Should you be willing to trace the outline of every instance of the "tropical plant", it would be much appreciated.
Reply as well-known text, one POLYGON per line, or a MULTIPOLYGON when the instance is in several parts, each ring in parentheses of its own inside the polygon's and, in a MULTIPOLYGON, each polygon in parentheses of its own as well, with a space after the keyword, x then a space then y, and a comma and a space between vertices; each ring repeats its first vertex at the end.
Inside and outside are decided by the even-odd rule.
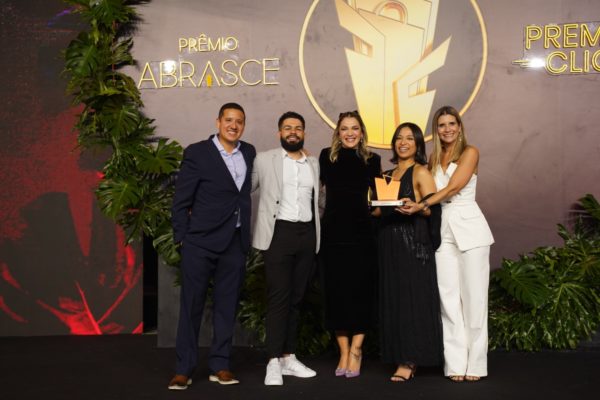
MULTIPOLYGON (((103 168, 103 177, 96 191, 99 204, 104 214, 116 221, 125 230, 127 244, 139 238, 144 234, 153 238, 154 247, 167 264, 177 266, 180 258, 173 240, 170 209, 173 193, 172 176, 177 170, 182 158, 182 148, 177 142, 154 136, 153 121, 143 114, 140 93, 132 79, 119 70, 122 66, 135 64, 130 52, 133 41, 129 36, 137 19, 135 9, 130 6, 144 2, 131 0, 66 0, 88 25, 88 30, 80 33, 69 45, 65 52, 65 72, 69 78, 68 93, 73 96, 73 104, 81 106, 82 110, 75 128, 79 131, 78 144, 84 149, 110 149, 110 154, 103 168)), ((264 317, 266 312, 266 289, 264 279, 264 266, 260 252, 252 251, 247 260, 248 267, 239 314, 244 327, 256 333, 261 343, 265 341, 264 317)), ((308 291, 306 305, 301 314, 299 344, 299 351, 310 354, 320 353, 329 343, 329 334, 323 327, 322 309, 317 285, 313 284, 308 291)))
POLYGON ((130 51, 133 42, 130 36, 137 14, 131 5, 143 2, 122 0, 65 0, 88 26, 88 30, 81 32, 69 45, 65 52, 65 72, 69 79, 67 90, 73 97, 73 104, 82 107, 76 127, 78 131, 78 145, 84 149, 98 148, 110 150, 102 171, 103 177, 96 191, 99 204, 104 214, 113 219, 125 230, 127 244, 141 238, 143 234, 153 238, 156 249, 168 265, 176 265, 180 259, 173 240, 170 219, 170 208, 173 192, 171 176, 178 169, 182 156, 182 148, 177 142, 154 136, 153 121, 143 114, 140 93, 132 79, 119 69, 124 66, 135 64, 130 51))
POLYGON ((492 273, 490 284, 490 344, 492 348, 499 347, 530 351, 535 351, 543 348, 558 349, 573 349, 583 340, 590 337, 596 330, 600 322, 600 208, 598 202, 590 193, 579 200, 577 215, 571 232, 562 225, 558 225, 558 233, 564 242, 563 247, 541 247, 515 261, 504 259, 501 268, 492 273))

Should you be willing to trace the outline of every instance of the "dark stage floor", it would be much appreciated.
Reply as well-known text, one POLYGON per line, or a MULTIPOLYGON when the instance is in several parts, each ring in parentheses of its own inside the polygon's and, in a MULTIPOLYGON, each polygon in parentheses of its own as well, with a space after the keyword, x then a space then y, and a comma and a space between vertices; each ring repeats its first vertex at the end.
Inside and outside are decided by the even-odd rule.
POLYGON ((305 380, 287 377, 283 387, 265 387, 263 383, 265 364, 262 352, 248 348, 235 348, 232 368, 242 382, 237 386, 220 386, 207 380, 207 370, 201 367, 196 375, 194 385, 182 392, 167 391, 166 387, 173 371, 174 349, 156 349, 156 336, 103 336, 77 337, 0 338, 0 399, 83 399, 88 400, 133 399, 286 399, 442 399, 446 400, 483 399, 489 400, 530 399, 591 399, 600 397, 600 352, 596 349, 572 352, 544 352, 532 354, 522 353, 492 352, 489 359, 490 377, 477 383, 453 383, 441 377, 441 369, 418 369, 416 379, 407 383, 390 383, 388 378, 393 368, 374 359, 364 360, 362 376, 355 379, 337 378, 332 375, 336 360, 333 355, 301 359, 318 372, 318 377, 305 380))

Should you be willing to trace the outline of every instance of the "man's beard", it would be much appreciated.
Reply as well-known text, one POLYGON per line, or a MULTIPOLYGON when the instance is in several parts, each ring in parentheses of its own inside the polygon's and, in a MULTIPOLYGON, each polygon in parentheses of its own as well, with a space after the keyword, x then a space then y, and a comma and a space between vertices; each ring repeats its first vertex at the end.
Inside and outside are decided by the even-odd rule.
POLYGON ((299 142, 291 143, 287 142, 284 138, 280 138, 280 142, 283 149, 290 152, 296 152, 302 149, 304 145, 304 141, 303 139, 298 141, 299 142))

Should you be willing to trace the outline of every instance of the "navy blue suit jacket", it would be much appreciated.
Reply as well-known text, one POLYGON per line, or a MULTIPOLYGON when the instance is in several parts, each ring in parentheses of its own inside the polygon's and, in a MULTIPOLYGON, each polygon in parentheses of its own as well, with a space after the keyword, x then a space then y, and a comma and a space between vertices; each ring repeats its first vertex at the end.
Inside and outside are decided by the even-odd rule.
POLYGON ((245 180, 240 191, 214 143, 211 135, 209 139, 189 145, 185 150, 183 159, 176 183, 172 209, 172 224, 174 232, 174 239, 177 244, 184 240, 202 248, 215 252, 221 252, 226 249, 234 234, 238 218, 238 210, 241 214, 241 243, 244 251, 249 250, 251 211, 251 174, 256 151, 254 146, 240 140, 240 150, 244 158, 247 168, 245 180))

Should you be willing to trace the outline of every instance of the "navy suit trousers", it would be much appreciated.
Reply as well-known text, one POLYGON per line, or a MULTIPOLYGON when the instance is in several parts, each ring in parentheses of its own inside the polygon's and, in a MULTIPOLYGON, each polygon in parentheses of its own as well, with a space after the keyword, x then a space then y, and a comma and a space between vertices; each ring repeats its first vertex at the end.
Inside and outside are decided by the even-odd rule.
POLYGON ((196 246, 184 240, 182 248, 181 271, 182 280, 179 319, 176 343, 176 353, 177 357, 176 374, 191 376, 197 366, 198 360, 198 339, 208 286, 211 278, 214 278, 213 299, 213 340, 210 348, 208 364, 211 373, 230 369, 229 362, 238 301, 245 270, 246 253, 242 250, 240 230, 236 228, 236 232, 227 248, 222 253, 215 253, 196 246))

